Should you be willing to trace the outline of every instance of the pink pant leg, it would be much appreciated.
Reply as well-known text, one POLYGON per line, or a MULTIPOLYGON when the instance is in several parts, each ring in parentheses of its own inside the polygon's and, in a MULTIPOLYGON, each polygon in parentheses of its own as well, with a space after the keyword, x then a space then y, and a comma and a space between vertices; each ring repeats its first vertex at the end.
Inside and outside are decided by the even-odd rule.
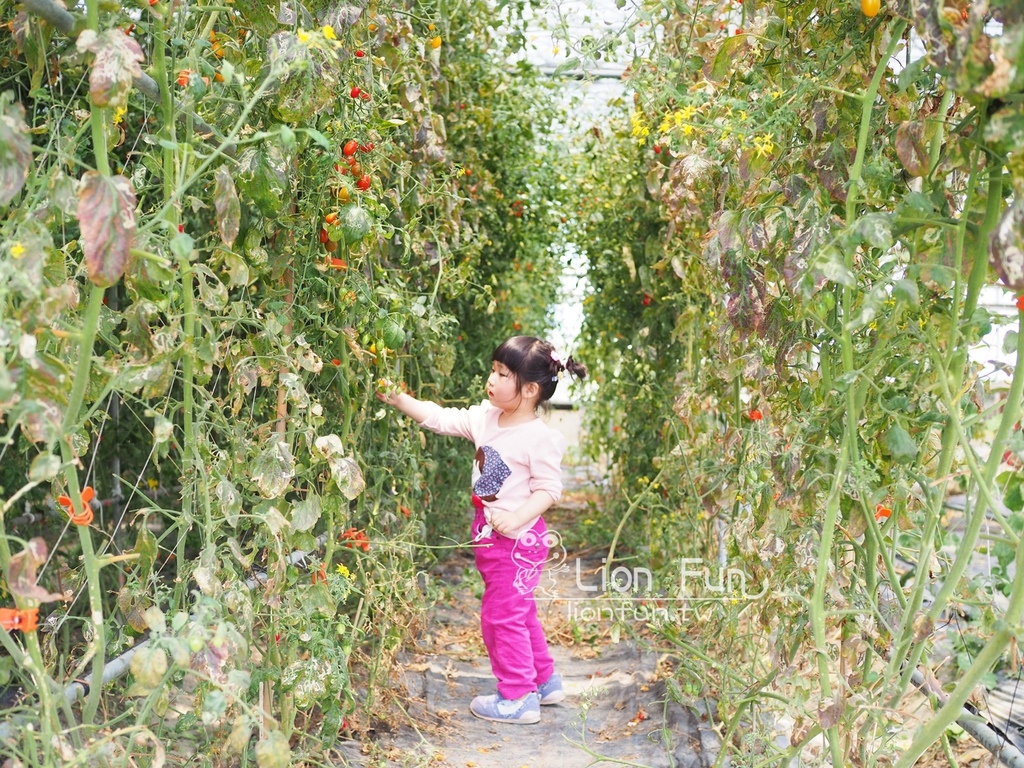
MULTIPOLYGON (((538 684, 547 681, 555 668, 538 615, 533 597, 548 550, 542 542, 542 534, 546 529, 542 520, 538 519, 530 545, 494 533, 474 546, 475 559, 485 585, 481 609, 481 628, 499 693, 505 698, 517 698, 536 689, 538 684)), ((475 536, 484 524, 483 512, 479 510, 472 529, 475 536)))

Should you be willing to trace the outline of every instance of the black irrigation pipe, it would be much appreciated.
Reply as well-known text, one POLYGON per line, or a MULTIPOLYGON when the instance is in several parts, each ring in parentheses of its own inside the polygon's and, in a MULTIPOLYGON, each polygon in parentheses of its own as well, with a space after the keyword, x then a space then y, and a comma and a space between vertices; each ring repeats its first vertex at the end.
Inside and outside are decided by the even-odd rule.
MULTIPOLYGON (((1024 768, 1024 755, 1010 739, 1007 733, 1000 727, 980 715, 977 709, 970 705, 965 705, 956 721, 957 725, 962 728, 1005 765, 1011 768, 1024 768)), ((912 672, 911 680, 921 691, 944 705, 949 697, 935 683, 930 683, 918 668, 912 672)))
MULTIPOLYGON (((22 0, 26 11, 44 20, 69 37, 75 36, 79 30, 74 16, 51 0, 22 0)), ((159 86, 153 78, 144 72, 139 76, 133 78, 133 83, 138 90, 153 101, 159 103, 161 99, 159 86)), ((179 117, 191 119, 195 132, 205 140, 219 141, 217 130, 195 114, 182 111, 179 117)), ((236 152, 236 144, 225 144, 219 151, 232 158, 236 152)))

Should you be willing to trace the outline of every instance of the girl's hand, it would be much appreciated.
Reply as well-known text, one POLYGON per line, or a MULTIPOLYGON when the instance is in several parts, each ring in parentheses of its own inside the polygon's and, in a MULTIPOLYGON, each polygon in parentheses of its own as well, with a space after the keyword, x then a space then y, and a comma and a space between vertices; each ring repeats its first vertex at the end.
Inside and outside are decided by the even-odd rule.
POLYGON ((380 400, 390 405, 395 405, 395 400, 402 392, 402 388, 389 380, 382 378, 377 380, 377 386, 376 397, 380 400))

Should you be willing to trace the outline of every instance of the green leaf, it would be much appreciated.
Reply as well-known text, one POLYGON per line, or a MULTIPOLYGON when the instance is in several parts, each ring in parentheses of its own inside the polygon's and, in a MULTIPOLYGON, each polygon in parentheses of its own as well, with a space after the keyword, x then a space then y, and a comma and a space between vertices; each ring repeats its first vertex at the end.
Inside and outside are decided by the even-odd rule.
POLYGON ((323 134, 317 130, 312 128, 305 128, 304 131, 315 142, 325 149, 330 150, 332 146, 328 139, 323 134))
POLYGON ((557 65, 552 74, 553 77, 557 77, 571 71, 579 69, 581 65, 580 59, 577 57, 570 57, 558 65, 557 65))
POLYGON ((922 73, 926 57, 920 57, 911 62, 900 71, 897 82, 897 86, 900 91, 906 91, 922 73))
POLYGON ((916 282, 906 279, 899 279, 893 283, 893 297, 898 301, 916 307, 919 303, 919 292, 916 282))
POLYGON ((901 464, 911 463, 917 457, 918 447, 907 431, 899 425, 894 425, 887 432, 885 436, 885 445, 894 462, 901 464))

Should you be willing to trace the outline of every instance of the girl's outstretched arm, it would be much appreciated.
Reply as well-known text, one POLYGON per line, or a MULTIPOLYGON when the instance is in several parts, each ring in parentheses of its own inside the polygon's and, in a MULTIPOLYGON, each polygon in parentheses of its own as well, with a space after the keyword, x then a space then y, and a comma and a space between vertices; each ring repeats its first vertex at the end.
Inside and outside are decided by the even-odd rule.
POLYGON ((385 391, 379 391, 377 395, 378 399, 395 407, 404 414, 411 418, 418 424, 422 423, 438 407, 431 402, 419 400, 404 392, 390 386, 385 391))

